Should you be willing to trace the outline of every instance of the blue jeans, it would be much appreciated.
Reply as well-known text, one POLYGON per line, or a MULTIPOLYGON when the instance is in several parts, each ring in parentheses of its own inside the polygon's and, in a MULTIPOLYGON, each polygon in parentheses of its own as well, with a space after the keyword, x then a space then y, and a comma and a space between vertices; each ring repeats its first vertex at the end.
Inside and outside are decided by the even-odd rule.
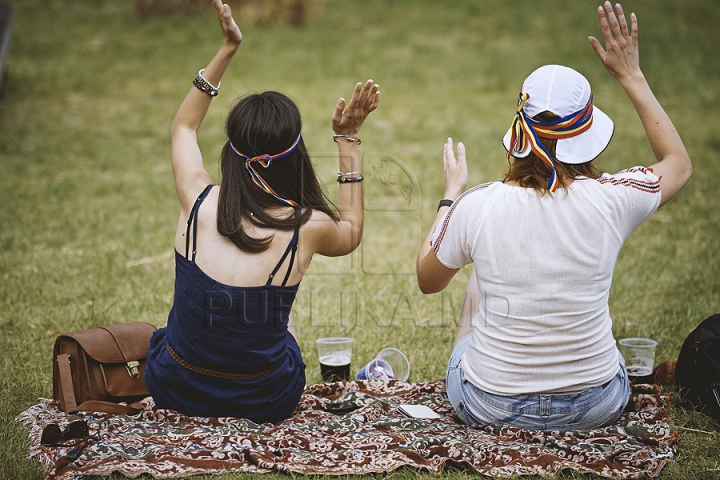
POLYGON ((448 397, 461 420, 467 424, 480 424, 509 425, 527 429, 550 431, 570 431, 604 426, 618 420, 629 400, 630 387, 623 358, 620 354, 620 368, 618 374, 607 384, 572 393, 537 394, 507 396, 495 395, 482 390, 466 380, 462 367, 461 358, 468 345, 471 336, 469 333, 458 342, 449 361, 446 381, 448 397))

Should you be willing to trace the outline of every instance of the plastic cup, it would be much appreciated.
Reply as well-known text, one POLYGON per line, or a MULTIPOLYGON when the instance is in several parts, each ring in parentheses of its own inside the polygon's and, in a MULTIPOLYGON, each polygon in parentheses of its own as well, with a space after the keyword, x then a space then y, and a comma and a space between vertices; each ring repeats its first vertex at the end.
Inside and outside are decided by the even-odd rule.
POLYGON ((329 382, 349 380, 350 378, 353 338, 343 337, 317 338, 316 343, 318 350, 318 354, 323 381, 329 382))
POLYGON ((357 372, 356 379, 379 380, 389 380, 394 379, 405 382, 408 379, 410 371, 410 364, 403 352, 395 348, 385 348, 376 355, 375 358, 357 372))
POLYGON ((655 351, 657 344, 655 340, 644 338, 625 338, 618 341, 620 351, 624 358, 629 376, 636 377, 641 377, 650 375, 653 371, 655 355, 655 351))

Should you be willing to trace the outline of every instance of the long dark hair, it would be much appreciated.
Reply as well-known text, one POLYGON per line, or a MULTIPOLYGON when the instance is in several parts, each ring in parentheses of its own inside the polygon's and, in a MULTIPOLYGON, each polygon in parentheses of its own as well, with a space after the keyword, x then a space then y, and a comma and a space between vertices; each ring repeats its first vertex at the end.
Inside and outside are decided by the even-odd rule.
MULTIPOLYGON (((524 158, 514 157, 505 176, 503 181, 516 181, 520 187, 535 189, 540 194, 550 193, 547 189, 552 170, 549 166, 532 151, 524 158)), ((583 176, 594 179, 599 178, 602 174, 601 170, 591 161, 580 164, 570 164, 561 162, 556 159, 556 151, 557 139, 551 139, 539 137, 540 142, 544 145, 554 160, 557 178, 557 188, 566 190, 572 180, 579 176, 583 176)), ((544 122, 549 122, 559 119, 559 116, 549 111, 543 111, 532 118, 544 122)))
MULTIPOLYGON (((330 202, 325 195, 318 180, 302 138, 296 149, 286 156, 275 160, 267 169, 256 162, 252 163, 255 170, 279 197, 294 201, 303 208, 298 212, 293 211, 285 218, 276 218, 269 211, 283 205, 275 197, 265 192, 254 184, 242 158, 235 154, 227 142, 221 153, 221 171, 222 177, 218 202, 217 223, 218 232, 232 241, 238 248, 251 253, 262 252, 268 248, 274 236, 258 238, 248 235, 243 229, 243 221, 248 221, 259 227, 281 230, 292 230, 308 221, 313 209, 322 211, 338 222, 338 216, 330 207, 330 202)), ((272 91, 242 97, 231 110, 226 121, 226 134, 237 150, 250 157, 266 154, 272 155, 282 152, 293 144, 300 134, 302 125, 300 113, 294 102, 283 94, 272 91)))

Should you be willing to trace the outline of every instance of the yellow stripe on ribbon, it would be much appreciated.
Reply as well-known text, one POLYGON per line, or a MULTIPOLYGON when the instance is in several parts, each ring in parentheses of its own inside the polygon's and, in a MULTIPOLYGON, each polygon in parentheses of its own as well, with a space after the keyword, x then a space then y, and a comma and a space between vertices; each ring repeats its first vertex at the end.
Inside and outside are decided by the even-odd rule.
POLYGON ((551 154, 541 142, 539 138, 560 139, 574 137, 586 131, 591 127, 593 120, 593 96, 591 95, 585 107, 577 112, 562 118, 549 122, 537 121, 528 116, 523 109, 530 96, 527 92, 521 92, 518 99, 517 110, 511 126, 511 135, 509 149, 507 155, 508 161, 514 153, 521 153, 526 149, 529 143, 531 150, 547 165, 552 169, 547 189, 553 193, 557 187, 557 174, 555 164, 551 154))

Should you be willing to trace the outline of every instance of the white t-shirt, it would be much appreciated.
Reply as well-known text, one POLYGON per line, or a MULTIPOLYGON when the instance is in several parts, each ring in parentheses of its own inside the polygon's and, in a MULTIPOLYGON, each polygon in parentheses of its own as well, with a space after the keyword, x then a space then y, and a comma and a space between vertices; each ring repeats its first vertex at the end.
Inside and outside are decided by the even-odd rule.
POLYGON ((482 390, 498 395, 512 395, 574 391, 603 384, 618 374, 619 360, 611 328, 608 300, 616 257, 625 239, 658 208, 661 198, 659 180, 648 168, 636 167, 613 175, 605 174, 598 179, 579 178, 570 185, 569 190, 542 195, 530 189, 495 182, 479 185, 461 194, 434 231, 432 246, 439 261, 449 268, 457 269, 474 262, 481 298, 478 312, 472 319, 472 336, 461 363, 467 379, 482 390))

